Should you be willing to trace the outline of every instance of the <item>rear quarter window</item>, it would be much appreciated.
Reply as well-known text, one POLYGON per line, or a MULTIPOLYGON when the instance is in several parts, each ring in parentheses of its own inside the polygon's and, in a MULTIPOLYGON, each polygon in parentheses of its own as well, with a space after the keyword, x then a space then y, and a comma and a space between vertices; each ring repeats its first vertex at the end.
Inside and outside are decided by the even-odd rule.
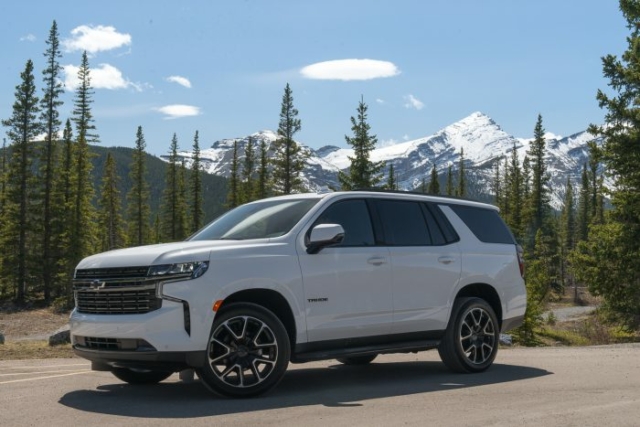
POLYGON ((460 218, 480 241, 487 243, 516 244, 515 240, 512 234, 504 222, 499 215, 497 211, 489 209, 472 206, 456 205, 448 205, 460 218))

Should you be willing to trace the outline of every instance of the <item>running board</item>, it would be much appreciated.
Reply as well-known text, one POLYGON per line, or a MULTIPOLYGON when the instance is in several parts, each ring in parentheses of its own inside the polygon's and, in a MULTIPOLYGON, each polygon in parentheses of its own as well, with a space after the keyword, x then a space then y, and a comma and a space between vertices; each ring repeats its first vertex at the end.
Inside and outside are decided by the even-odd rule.
POLYGON ((411 341, 380 345, 375 345, 346 348, 321 349, 312 351, 297 352, 291 356, 291 362, 296 363, 302 363, 312 361, 333 359, 345 357, 352 357, 379 354, 402 353, 412 353, 434 349, 439 345, 440 340, 423 340, 419 341, 411 341))

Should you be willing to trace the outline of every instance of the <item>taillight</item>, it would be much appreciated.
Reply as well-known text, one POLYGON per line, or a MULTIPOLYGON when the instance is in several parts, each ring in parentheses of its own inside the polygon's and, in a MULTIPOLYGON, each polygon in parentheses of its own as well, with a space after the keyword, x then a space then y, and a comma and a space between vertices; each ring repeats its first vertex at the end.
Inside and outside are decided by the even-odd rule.
POLYGON ((525 278, 524 277, 524 253, 523 249, 520 245, 516 245, 516 249, 518 261, 521 277, 525 278))

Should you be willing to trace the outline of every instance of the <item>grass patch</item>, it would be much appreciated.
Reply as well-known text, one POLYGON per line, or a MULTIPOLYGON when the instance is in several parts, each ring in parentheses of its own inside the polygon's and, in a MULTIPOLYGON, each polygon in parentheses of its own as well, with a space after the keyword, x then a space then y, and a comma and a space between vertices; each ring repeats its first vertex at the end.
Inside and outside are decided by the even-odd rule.
POLYGON ((550 340, 549 345, 554 345, 558 343, 569 346, 586 346, 591 344, 590 340, 576 332, 570 330, 554 329, 545 329, 547 328, 537 331, 537 335, 544 339, 544 341, 550 340))
POLYGON ((49 346, 47 341, 16 341, 12 342, 6 342, 0 345, 0 360, 12 360, 35 359, 62 358, 70 358, 75 357, 70 344, 66 344, 54 346, 49 346))

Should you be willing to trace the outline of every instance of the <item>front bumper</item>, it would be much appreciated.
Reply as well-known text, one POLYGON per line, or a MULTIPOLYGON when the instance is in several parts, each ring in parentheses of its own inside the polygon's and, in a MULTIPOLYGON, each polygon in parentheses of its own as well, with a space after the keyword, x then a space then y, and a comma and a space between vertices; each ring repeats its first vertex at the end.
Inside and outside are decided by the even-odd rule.
POLYGON ((184 369, 193 368, 197 368, 203 366, 206 360, 206 351, 178 352, 138 351, 115 351, 93 350, 82 348, 74 345, 73 350, 75 354, 92 362, 92 370, 109 370, 113 368, 125 368, 152 369, 177 372, 184 369))

